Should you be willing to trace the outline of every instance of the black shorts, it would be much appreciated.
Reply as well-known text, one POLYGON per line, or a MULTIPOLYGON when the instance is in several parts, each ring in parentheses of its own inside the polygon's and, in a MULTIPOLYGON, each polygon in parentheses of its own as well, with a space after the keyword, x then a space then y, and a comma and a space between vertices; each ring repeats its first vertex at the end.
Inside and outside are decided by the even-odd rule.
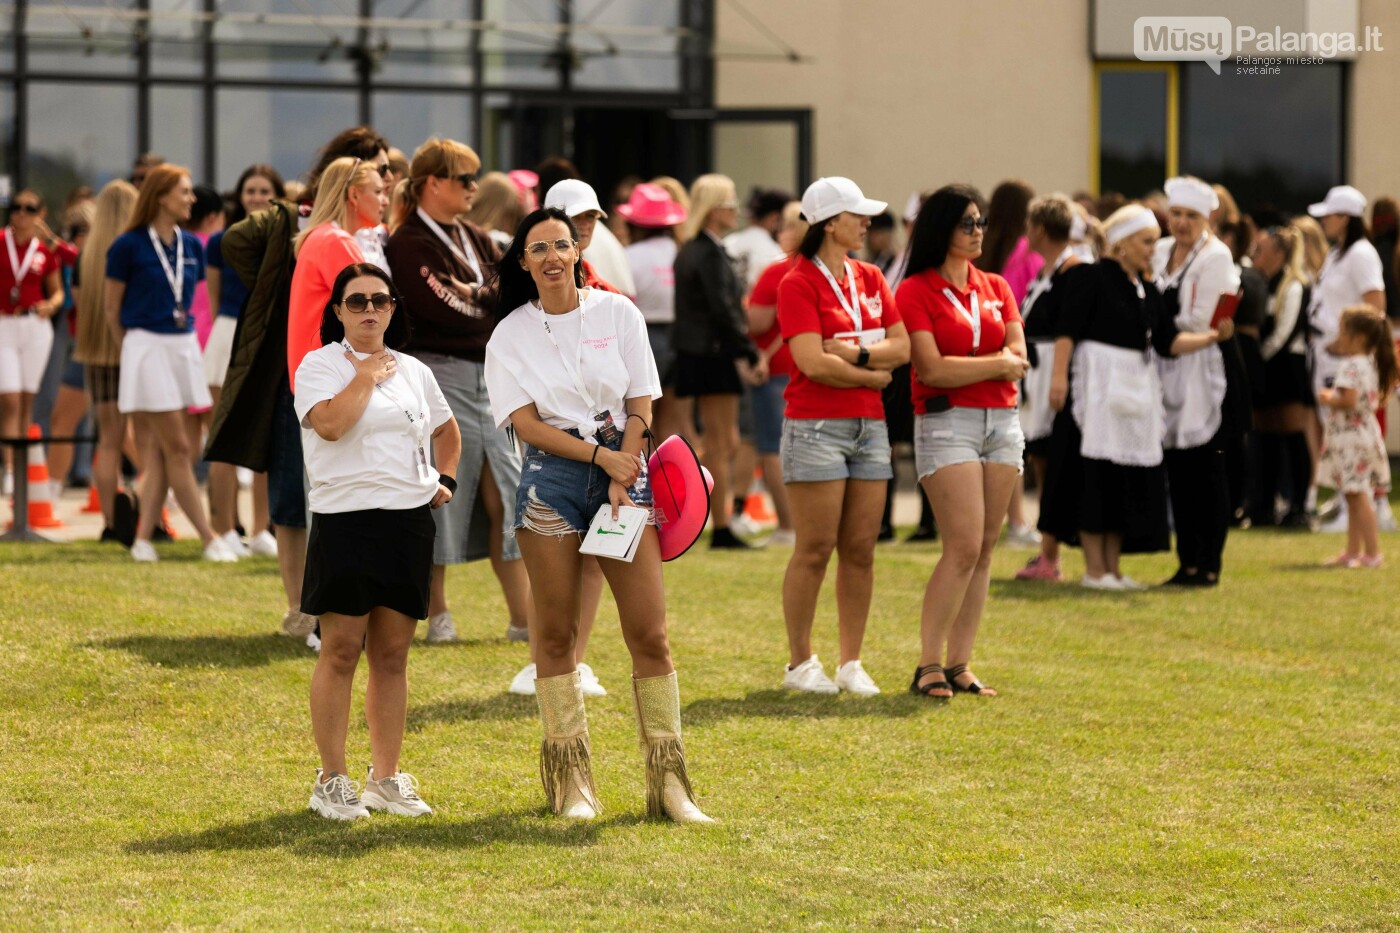
POLYGON ((678 353, 675 358, 673 370, 676 396, 681 397, 697 397, 707 395, 740 395, 744 390, 736 368, 736 359, 730 356, 718 355, 698 356, 678 353))
POLYGON ((418 620, 427 618, 436 525, 427 504, 414 509, 396 510, 376 509, 313 515, 308 544, 300 611, 317 616, 327 612, 350 616, 364 616, 380 605, 418 620))

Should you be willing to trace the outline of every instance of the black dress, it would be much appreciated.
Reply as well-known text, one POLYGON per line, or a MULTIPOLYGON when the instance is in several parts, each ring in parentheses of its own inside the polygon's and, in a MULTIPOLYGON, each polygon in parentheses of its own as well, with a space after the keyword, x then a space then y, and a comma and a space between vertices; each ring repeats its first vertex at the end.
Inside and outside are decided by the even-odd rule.
MULTIPOLYGON (((1052 433, 1046 483, 1038 527, 1067 545, 1078 546, 1080 532, 1121 534, 1124 554, 1164 551, 1170 547, 1165 466, 1127 466, 1081 456, 1082 435, 1072 415, 1073 393, 1057 415, 1052 433)), ((1143 298, 1120 265, 1108 258, 1092 265, 1080 265, 1063 272, 1063 281, 1057 283, 1057 335, 1079 343, 1090 341, 1146 353, 1149 346, 1166 357, 1179 331, 1154 284, 1143 283, 1143 298)))
MULTIPOLYGON (((1050 286, 1031 301, 1029 294, 1021 309, 1028 359, 1033 369, 1049 364, 1050 360, 1041 360, 1037 346, 1037 342, 1052 341, 1058 336, 1059 306, 1063 300, 1065 276, 1080 263, 1069 266, 1061 266, 1050 273, 1050 286)), ((1024 453, 1028 456, 1049 457, 1053 435, 1026 441, 1024 453)), ((1044 399, 1036 399, 1035 403, 1043 403, 1044 399)))

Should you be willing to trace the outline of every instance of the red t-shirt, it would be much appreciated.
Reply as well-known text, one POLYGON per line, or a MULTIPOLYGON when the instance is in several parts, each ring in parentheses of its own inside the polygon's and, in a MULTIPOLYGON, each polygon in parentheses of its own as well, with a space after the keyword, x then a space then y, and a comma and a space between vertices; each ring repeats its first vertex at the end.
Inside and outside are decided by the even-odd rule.
POLYGON ((14 271, 11 267, 5 241, 10 241, 14 232, 6 226, 0 233, 0 313, 7 315, 17 314, 20 310, 45 301, 47 297, 44 291, 44 279, 60 266, 59 257, 40 240, 36 238, 22 244, 15 244, 16 260, 21 267, 31 243, 37 242, 34 257, 19 286, 19 302, 11 301, 11 292, 15 285, 14 271))
MULTIPOLYGON (((931 332, 941 355, 948 356, 971 356, 974 331, 968 320, 947 297, 945 289, 951 292, 970 316, 972 312, 972 295, 976 293, 980 310, 981 332, 976 356, 998 355, 1004 347, 1007 323, 1021 323, 1020 315, 1009 285, 1003 277, 969 266, 968 288, 960 291, 934 270, 926 270, 903 280, 899 287, 897 300, 910 332, 921 331, 931 332)), ((916 414, 925 414, 928 400, 946 394, 954 406, 973 408, 1014 408, 1017 403, 1017 382, 992 380, 952 389, 935 389, 920 383, 916 372, 911 372, 913 402, 916 414)))
MULTIPOLYGON (((856 329, 888 328, 902 321, 895 301, 878 267, 858 260, 848 260, 847 264, 856 284, 861 324, 856 328, 827 279, 813 262, 800 258, 778 286, 777 315, 782 337, 786 342, 801 333, 817 333, 824 340, 856 329)), ((809 378, 794 364, 785 394, 787 419, 885 418, 881 390, 862 387, 840 388, 824 385, 809 378)), ((850 287, 842 281, 843 290, 850 287)))
MULTIPOLYGON (((776 307, 778 303, 778 288, 780 283, 801 257, 795 253, 793 256, 770 264, 758 278, 749 296, 748 302, 751 307, 776 307)), ((794 367, 790 350, 784 341, 770 359, 770 374, 774 376, 790 376, 794 367)), ((750 330, 750 337, 762 352, 776 341, 782 341, 781 328, 775 315, 772 325, 760 334, 750 330)))
MULTIPOLYGON (((326 223, 314 229, 305 239, 298 254, 290 289, 287 347, 288 376, 292 387, 295 391, 295 373, 306 354, 321 347, 320 331, 323 315, 337 277, 348 265, 365 262, 358 241, 335 223, 326 223)), ((396 313, 405 313, 401 307, 396 313)))
POLYGON ((581 259, 585 278, 585 287, 590 287, 617 294, 623 294, 620 290, 599 276, 592 264, 585 259, 581 259))

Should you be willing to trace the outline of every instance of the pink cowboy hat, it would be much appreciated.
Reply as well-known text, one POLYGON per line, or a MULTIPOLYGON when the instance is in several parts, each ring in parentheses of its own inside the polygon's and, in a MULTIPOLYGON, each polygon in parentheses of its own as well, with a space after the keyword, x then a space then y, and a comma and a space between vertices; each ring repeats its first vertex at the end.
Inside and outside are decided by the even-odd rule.
POLYGON ((641 183, 634 186, 628 203, 617 207, 617 213, 636 226, 651 228, 671 227, 680 224, 686 219, 687 213, 684 207, 672 199, 666 190, 660 186, 648 183, 641 183))
POLYGON ((670 561, 684 554, 699 538, 709 518, 709 494, 713 486, 713 478, 700 463, 693 449, 682 436, 673 435, 659 445, 647 463, 658 529, 662 560, 670 561))

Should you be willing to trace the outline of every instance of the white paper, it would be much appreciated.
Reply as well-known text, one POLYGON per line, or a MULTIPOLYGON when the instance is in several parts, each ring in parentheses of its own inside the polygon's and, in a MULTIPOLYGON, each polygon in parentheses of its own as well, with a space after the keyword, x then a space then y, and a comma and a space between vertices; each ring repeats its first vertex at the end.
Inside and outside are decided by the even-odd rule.
POLYGON ((617 521, 612 520, 612 504, 603 504, 595 516, 579 548, 580 553, 621 560, 629 563, 633 560, 648 519, 648 510, 631 506, 620 506, 617 521))
POLYGON ((839 340, 859 346, 869 347, 883 340, 887 331, 883 328, 871 328, 859 331, 847 331, 834 334, 833 339, 839 340))

